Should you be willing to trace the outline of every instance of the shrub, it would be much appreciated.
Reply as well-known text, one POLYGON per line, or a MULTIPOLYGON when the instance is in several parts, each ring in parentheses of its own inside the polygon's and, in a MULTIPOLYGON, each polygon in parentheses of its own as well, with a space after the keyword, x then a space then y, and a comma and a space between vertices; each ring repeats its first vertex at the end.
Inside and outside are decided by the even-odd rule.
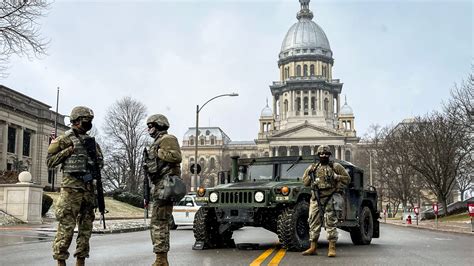
POLYGON ((43 192, 42 205, 42 216, 43 216, 48 212, 50 208, 53 203, 53 199, 48 195, 44 193, 43 192))
POLYGON ((141 195, 135 194, 128 192, 123 192, 119 193, 114 193, 113 195, 113 199, 130 204, 131 205, 136 207, 143 208, 143 198, 141 195))

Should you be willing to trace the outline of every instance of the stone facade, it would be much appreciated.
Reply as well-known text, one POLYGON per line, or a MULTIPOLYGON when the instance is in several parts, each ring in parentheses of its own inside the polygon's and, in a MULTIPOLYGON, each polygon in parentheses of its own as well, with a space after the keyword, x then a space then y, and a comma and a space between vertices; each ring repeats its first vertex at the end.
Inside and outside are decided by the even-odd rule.
MULTIPOLYGON (((44 186, 51 186, 51 174, 46 165, 47 149, 53 132, 54 134, 56 113, 50 110, 51 106, 43 103, 4 86, 0 85, 0 171, 10 170, 15 171, 25 170, 31 172, 33 177, 32 181, 36 184, 44 186)), ((64 122, 65 115, 58 114, 58 134, 61 134, 68 129, 64 122)), ((59 187, 61 180, 61 174, 58 170, 55 180, 55 187, 59 187)))

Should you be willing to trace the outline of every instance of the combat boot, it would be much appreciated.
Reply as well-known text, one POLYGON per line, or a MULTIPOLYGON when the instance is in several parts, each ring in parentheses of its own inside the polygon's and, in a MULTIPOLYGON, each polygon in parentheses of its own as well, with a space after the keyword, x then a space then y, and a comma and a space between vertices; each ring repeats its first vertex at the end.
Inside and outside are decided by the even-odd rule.
POLYGON ((65 260, 57 260, 57 265, 60 266, 66 266, 66 264, 65 260))
POLYGON ((76 266, 85 266, 85 258, 77 257, 76 262, 76 266))
POLYGON ((317 255, 317 241, 311 241, 310 246, 310 248, 303 252, 301 254, 305 256, 308 255, 317 255))
POLYGON ((335 257, 336 255, 336 241, 329 241, 328 257, 335 257))
POLYGON ((159 253, 156 253, 156 259, 153 265, 151 266, 169 266, 167 258, 167 252, 163 252, 159 253))

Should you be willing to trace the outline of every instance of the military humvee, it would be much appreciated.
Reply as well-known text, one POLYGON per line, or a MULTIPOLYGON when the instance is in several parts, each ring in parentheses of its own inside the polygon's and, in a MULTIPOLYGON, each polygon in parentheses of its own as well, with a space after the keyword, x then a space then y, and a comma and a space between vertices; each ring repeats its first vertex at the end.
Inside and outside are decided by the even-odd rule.
MULTIPOLYGON (((304 171, 310 164, 319 160, 318 156, 290 156, 284 157, 250 158, 240 159, 236 157, 232 157, 232 169, 229 177, 224 179, 215 187, 198 190, 196 200, 205 203, 195 215, 194 224, 195 249, 231 246, 233 230, 245 226, 262 227, 277 234, 282 246, 288 250, 299 251, 309 247, 309 234, 308 215, 309 203, 311 196, 311 188, 303 186, 302 179, 304 171)), ((365 188, 363 181, 363 171, 349 162, 334 160, 345 167, 351 177, 351 181, 344 194, 344 208, 337 227, 350 233, 352 242, 357 245, 365 245, 370 244, 371 240, 379 237, 379 213, 377 209, 377 193, 374 187, 365 188)))

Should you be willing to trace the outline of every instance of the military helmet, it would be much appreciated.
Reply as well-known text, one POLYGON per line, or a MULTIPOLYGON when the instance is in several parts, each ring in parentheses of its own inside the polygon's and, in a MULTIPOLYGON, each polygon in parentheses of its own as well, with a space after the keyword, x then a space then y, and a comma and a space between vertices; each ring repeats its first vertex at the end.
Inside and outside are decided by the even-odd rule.
POLYGON ((152 123, 156 123, 157 125, 162 126, 168 127, 170 126, 168 120, 164 115, 160 114, 155 114, 148 117, 148 118, 146 122, 148 124, 152 123))
POLYGON ((92 119, 94 118, 94 114, 92 110, 90 108, 83 106, 77 106, 72 109, 70 116, 70 120, 73 121, 77 120, 80 117, 87 117, 92 119))
POLYGON ((317 152, 319 154, 323 153, 327 153, 331 154, 331 151, 328 145, 322 145, 318 147, 317 152))

